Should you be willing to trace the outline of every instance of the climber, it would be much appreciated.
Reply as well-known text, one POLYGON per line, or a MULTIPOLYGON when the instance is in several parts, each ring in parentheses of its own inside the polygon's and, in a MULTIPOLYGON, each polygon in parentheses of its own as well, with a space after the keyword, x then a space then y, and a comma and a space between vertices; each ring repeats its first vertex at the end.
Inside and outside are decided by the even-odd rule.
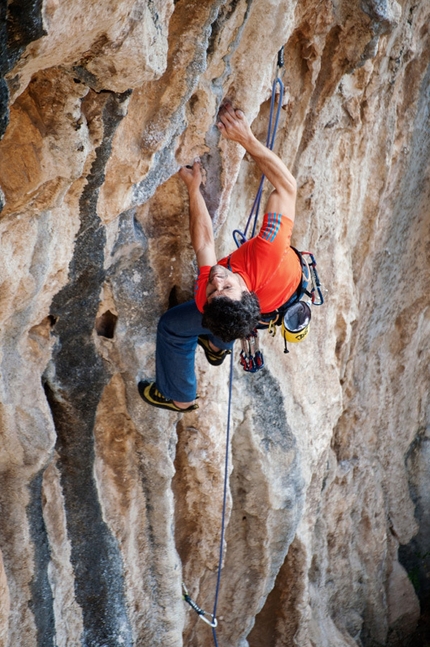
POLYGON ((302 273, 300 262, 290 243, 295 214, 296 181, 279 157, 256 139, 243 112, 234 109, 230 102, 224 102, 220 109, 217 126, 224 138, 242 145, 274 187, 268 200, 262 226, 258 235, 245 243, 231 254, 217 262, 211 218, 200 190, 202 175, 200 163, 196 160, 192 167, 182 167, 178 174, 188 188, 191 242, 196 255, 199 273, 195 286, 194 299, 169 310, 162 316, 158 324, 156 352, 156 382, 140 381, 138 387, 141 397, 150 405, 174 411, 190 411, 196 409, 196 379, 194 367, 196 344, 201 346, 209 363, 216 366, 220 365, 231 351, 235 339, 246 337, 255 329, 262 316, 275 310, 288 301, 300 286, 302 273))

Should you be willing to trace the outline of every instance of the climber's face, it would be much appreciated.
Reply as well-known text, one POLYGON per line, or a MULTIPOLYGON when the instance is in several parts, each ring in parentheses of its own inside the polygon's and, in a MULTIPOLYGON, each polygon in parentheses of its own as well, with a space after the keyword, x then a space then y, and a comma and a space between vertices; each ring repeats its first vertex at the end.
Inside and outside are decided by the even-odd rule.
POLYGON ((240 300, 244 291, 247 291, 239 274, 235 273, 220 265, 216 265, 211 268, 206 291, 207 300, 209 304, 213 298, 222 296, 227 297, 233 300, 240 300))

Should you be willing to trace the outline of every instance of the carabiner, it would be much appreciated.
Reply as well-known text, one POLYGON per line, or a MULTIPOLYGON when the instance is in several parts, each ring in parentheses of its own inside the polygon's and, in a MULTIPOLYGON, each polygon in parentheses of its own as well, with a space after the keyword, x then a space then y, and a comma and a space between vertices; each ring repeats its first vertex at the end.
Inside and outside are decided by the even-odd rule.
POLYGON ((268 332, 273 338, 276 334, 276 330, 275 321, 277 320, 271 320, 269 323, 268 328, 268 332))

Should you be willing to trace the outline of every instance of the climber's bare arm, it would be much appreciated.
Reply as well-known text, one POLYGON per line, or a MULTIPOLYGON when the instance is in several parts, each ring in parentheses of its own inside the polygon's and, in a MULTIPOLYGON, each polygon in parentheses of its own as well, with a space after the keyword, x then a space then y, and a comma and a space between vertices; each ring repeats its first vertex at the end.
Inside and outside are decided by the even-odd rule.
POLYGON ((200 187, 202 179, 200 162, 195 161, 192 168, 186 167, 182 167, 179 172, 179 175, 186 185, 189 193, 189 221, 191 240, 192 245, 196 255, 198 266, 212 266, 216 264, 216 260, 214 240, 212 221, 202 195, 200 191, 200 187))
POLYGON ((231 104, 225 103, 221 108, 217 125, 222 135, 226 138, 241 144, 253 158, 262 172, 275 188, 269 198, 266 208, 266 212, 281 213, 294 221, 296 197, 296 181, 294 177, 279 157, 255 138, 244 114, 241 110, 234 110, 231 104))

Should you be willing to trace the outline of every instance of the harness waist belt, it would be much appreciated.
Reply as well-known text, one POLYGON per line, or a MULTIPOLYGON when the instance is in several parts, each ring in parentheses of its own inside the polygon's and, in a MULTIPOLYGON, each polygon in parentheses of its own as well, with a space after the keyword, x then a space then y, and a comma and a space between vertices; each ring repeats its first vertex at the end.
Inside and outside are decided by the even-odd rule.
POLYGON ((283 309, 287 307, 299 299, 302 293, 302 279, 300 279, 299 283, 296 289, 293 294, 289 298, 289 299, 275 310, 269 313, 261 313, 261 319, 262 319, 261 323, 268 323, 276 318, 283 310, 283 309))

